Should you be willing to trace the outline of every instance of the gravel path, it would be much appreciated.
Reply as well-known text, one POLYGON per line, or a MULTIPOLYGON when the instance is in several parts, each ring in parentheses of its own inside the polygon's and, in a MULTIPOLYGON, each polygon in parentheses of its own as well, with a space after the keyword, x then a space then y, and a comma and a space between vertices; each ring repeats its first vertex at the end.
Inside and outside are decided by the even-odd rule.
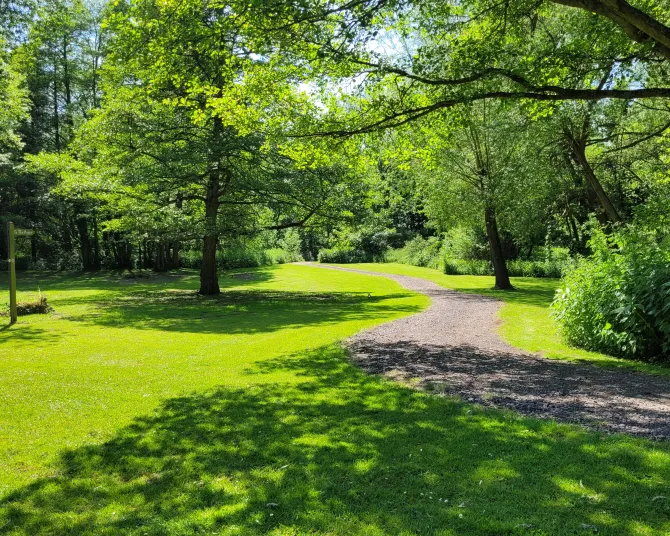
POLYGON ((539 355, 524 352, 504 342, 495 332, 499 321, 496 314, 502 302, 483 296, 453 292, 425 279, 312 264, 317 267, 381 276, 396 281, 405 288, 431 296, 432 306, 421 313, 390 322, 360 333, 350 339, 349 344, 354 360, 368 372, 403 378, 419 378, 425 385, 438 386, 443 391, 484 405, 510 408, 526 415, 582 424, 598 430, 625 433, 659 439, 670 439, 670 377, 654 376, 641 373, 600 368, 592 365, 545 359, 539 355))

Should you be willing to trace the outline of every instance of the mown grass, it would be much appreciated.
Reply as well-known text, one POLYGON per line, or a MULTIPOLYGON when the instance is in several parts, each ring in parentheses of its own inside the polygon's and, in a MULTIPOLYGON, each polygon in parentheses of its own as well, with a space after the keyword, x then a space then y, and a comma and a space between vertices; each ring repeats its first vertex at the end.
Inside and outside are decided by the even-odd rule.
MULTIPOLYGON (((197 296, 197 273, 191 272, 130 281, 108 274, 71 276, 31 274, 19 276, 19 300, 30 299, 39 286, 55 310, 54 314, 19 317, 19 324, 0 332, 0 461, 0 494, 11 485, 55 474, 52 463, 56 451, 110 438, 115 430, 160 405, 161 400, 220 385, 235 387, 246 386, 252 381, 244 372, 253 362, 319 347, 350 335, 367 326, 419 310, 428 300, 381 279, 326 272, 291 265, 254 270, 249 277, 221 277, 224 294, 214 299, 197 296)), ((285 381, 294 375, 281 371, 263 378, 263 382, 285 381)))
POLYGON ((493 289, 493 277, 486 276, 447 275, 438 270, 394 263, 380 264, 364 263, 339 265, 345 267, 375 272, 419 277, 430 280, 446 288, 466 292, 492 296, 505 302, 499 313, 500 322, 499 333, 507 342, 526 351, 539 352, 547 358, 589 363, 610 368, 628 369, 656 375, 670 375, 670 367, 637 361, 618 358, 569 346, 562 341, 556 324, 550 315, 550 305, 561 280, 546 278, 527 278, 521 277, 511 278, 515 291, 501 291, 493 289))
MULTIPOLYGON (((224 277, 226 293, 218 299, 203 299, 191 294, 197 279, 190 273, 129 283, 110 276, 40 278, 41 287, 57 311, 51 316, 28 317, 0 334, 4 358, 0 363, 0 449, 4 495, 0 500, 0 534, 75 534, 378 535, 395 534, 484 535, 512 534, 565 535, 569 534, 664 535, 670 531, 670 445, 617 435, 608 436, 565 425, 519 417, 513 413, 479 408, 453 399, 423 393, 358 371, 335 341, 371 324, 417 311, 428 301, 384 279, 302 266, 283 266, 251 271, 244 279, 224 277)), ((25 289, 35 288, 39 278, 21 278, 25 289)))

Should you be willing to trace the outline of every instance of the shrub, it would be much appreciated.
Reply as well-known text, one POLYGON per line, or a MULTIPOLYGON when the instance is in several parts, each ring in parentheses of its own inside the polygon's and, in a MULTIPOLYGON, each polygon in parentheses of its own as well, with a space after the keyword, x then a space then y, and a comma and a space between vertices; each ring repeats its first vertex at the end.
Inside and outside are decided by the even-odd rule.
POLYGON ((317 255, 318 262, 348 263, 363 262, 384 262, 389 246, 389 240, 395 234, 391 230, 371 225, 366 225, 353 230, 335 234, 329 241, 330 248, 321 248, 317 255), (334 260, 321 260, 322 258, 332 259, 334 260))
POLYGON ((508 271, 510 276, 516 277, 559 278, 563 276, 570 268, 573 264, 572 258, 568 261, 550 260, 541 261, 513 260, 507 262, 508 271))
MULTIPOLYGON (((461 229, 458 233, 454 233, 461 241, 459 248, 454 249, 453 244, 448 241, 444 244, 438 237, 431 237, 424 239, 419 236, 406 243, 402 248, 389 251, 386 257, 386 261, 440 269, 449 275, 479 275, 488 276, 493 275, 493 268, 489 260, 473 258, 461 258, 452 256, 454 251, 475 253, 469 238, 462 238, 468 233, 461 229)), ((507 261, 507 265, 510 276, 517 277, 547 277, 558 278, 562 276, 573 263, 566 248, 543 248, 538 253, 542 256, 535 260, 515 260, 507 261)))
POLYGON ((281 264, 300 261, 304 260, 302 256, 299 252, 291 251, 281 248, 272 248, 264 251, 265 257, 269 264, 281 264))
POLYGON ((445 234, 445 255, 450 258, 465 260, 472 260, 487 261, 490 257, 488 242, 485 234, 478 230, 467 227, 453 227, 445 234))
POLYGON ((351 248, 335 247, 337 248, 325 249, 320 250, 318 254, 318 262, 323 263, 335 263, 342 264, 368 262, 374 260, 362 250, 351 248))
MULTIPOLYGON (((282 248, 277 248, 263 249, 253 244, 249 245, 242 242, 232 242, 219 248, 216 254, 217 266, 225 270, 241 268, 267 266, 274 264, 279 264, 303 260, 299 253, 292 251, 288 251, 282 248)), ((198 250, 186 250, 181 253, 181 263, 182 267, 199 269, 202 263, 202 251, 198 250)))
POLYGON ((448 258, 444 260, 444 273, 450 275, 477 275, 488 276, 493 275, 493 269, 491 264, 489 261, 479 260, 467 260, 448 258))
POLYGON ((572 344, 622 357, 651 359, 666 358, 670 355, 670 252, 659 244, 655 232, 641 230, 630 227, 607 238, 599 229, 594 231, 590 246, 594 253, 591 258, 582 259, 565 277, 552 305, 554 316, 566 341, 572 344))
POLYGON ((437 237, 430 237, 425 239, 419 235, 408 242, 401 248, 389 251, 386 256, 386 262, 394 262, 438 269, 441 265, 444 254, 443 242, 437 237))
POLYGON ((288 229, 285 233, 283 238, 279 242, 280 247, 266 250, 266 252, 275 264, 300 261, 304 260, 301 253, 302 245, 302 241, 298 229, 288 229))

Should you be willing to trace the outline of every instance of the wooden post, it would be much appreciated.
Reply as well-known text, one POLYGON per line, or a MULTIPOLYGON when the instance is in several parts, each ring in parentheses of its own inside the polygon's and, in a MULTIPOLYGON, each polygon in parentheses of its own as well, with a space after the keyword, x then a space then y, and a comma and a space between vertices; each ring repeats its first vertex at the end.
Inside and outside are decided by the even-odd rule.
POLYGON ((15 252, 15 243, 14 222, 7 222, 7 237, 8 259, 9 280, 10 302, 10 324, 16 323, 17 319, 16 279, 15 252))

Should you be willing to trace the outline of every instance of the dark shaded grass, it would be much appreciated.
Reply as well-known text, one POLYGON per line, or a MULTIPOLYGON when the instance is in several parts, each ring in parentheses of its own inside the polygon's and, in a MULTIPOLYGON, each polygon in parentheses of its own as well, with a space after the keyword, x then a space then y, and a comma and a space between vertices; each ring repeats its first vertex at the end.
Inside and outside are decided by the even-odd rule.
POLYGON ((287 370, 305 380, 297 385, 265 385, 242 389, 224 389, 168 400, 153 415, 137 419, 106 444, 66 451, 60 459, 61 477, 39 480, 13 493, 0 503, 0 531, 9 534, 483 534, 667 534, 670 530, 670 446, 621 436, 598 435, 575 427, 522 418, 508 412, 486 410, 447 398, 423 394, 363 373, 351 366, 340 348, 330 347, 260 363, 248 372, 256 376, 287 370))
MULTIPOLYGON (((366 293, 321 293, 266 291, 226 291, 215 297, 203 297, 193 292, 138 292, 111 300, 107 300, 97 303, 93 310, 79 316, 71 315, 67 319, 107 327, 132 326, 137 329, 158 329, 166 331, 184 331, 197 333, 246 334, 274 331, 291 326, 324 325, 352 320, 364 320, 374 314, 418 312, 419 307, 385 304, 386 300, 409 297, 410 293, 388 294, 378 297, 368 297, 366 293)), ((78 299, 67 302, 75 304, 78 299)))

